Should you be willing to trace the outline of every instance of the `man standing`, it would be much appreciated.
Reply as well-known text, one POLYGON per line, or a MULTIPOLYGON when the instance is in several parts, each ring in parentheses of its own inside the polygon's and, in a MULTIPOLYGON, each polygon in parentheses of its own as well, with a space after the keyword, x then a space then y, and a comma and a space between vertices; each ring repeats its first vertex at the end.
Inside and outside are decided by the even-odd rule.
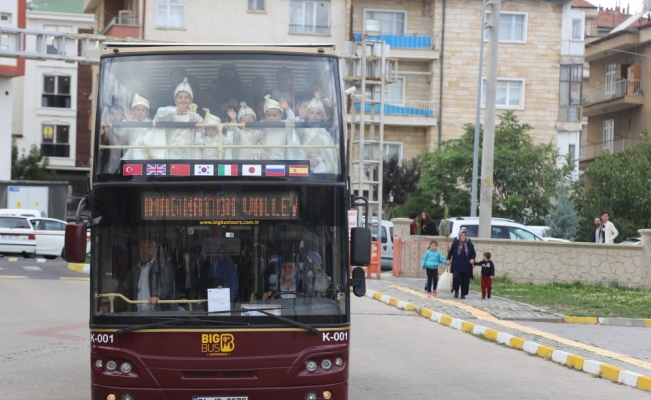
POLYGON ((613 244, 615 239, 618 235, 618 232, 613 223, 609 221, 609 214, 607 211, 602 213, 603 226, 604 234, 604 238, 605 244, 613 244))
POLYGON ((595 227, 593 238, 594 243, 604 243, 604 232, 601 220, 599 217, 595 217, 594 221, 595 227))

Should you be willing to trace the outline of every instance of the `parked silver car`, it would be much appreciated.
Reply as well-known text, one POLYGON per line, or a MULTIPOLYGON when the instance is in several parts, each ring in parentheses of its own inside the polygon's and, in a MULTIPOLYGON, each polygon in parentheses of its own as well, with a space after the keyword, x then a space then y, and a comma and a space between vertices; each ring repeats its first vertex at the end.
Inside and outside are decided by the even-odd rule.
POLYGON ((29 220, 25 217, 4 216, 0 216, 0 253, 5 254, 21 254, 25 257, 34 257, 36 250, 36 238, 35 231, 29 220))

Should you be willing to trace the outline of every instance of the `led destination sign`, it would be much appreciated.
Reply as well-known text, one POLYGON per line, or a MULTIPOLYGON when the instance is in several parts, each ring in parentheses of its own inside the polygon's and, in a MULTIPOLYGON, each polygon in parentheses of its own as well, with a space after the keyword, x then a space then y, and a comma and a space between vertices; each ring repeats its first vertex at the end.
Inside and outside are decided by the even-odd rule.
POLYGON ((200 192, 193 194, 189 193, 165 196, 158 193, 143 193, 142 219, 146 220, 161 219, 175 220, 200 219, 228 219, 232 220, 245 219, 299 219, 299 203, 298 198, 294 193, 251 195, 221 195, 205 194, 200 192))

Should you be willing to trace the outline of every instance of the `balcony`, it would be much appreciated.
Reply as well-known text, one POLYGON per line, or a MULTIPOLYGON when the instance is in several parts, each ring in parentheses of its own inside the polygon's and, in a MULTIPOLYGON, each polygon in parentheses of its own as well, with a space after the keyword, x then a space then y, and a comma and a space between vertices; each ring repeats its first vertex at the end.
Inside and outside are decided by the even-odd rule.
POLYGON ((41 143, 41 149, 46 156, 51 157, 56 157, 69 158, 69 144, 65 143, 41 143))
POLYGON ((589 161, 593 161, 603 153, 616 154, 620 153, 627 149, 631 148, 634 142, 639 139, 633 138, 623 138, 614 140, 580 147, 580 155, 579 162, 589 161))
POLYGON ((579 131, 582 129, 582 119, 583 115, 582 110, 582 106, 576 105, 559 105, 558 119, 557 124, 557 130, 566 132, 579 131))
POLYGON ((128 17, 121 16, 117 17, 114 17, 103 29, 100 34, 108 36, 126 38, 134 38, 136 39, 140 38, 140 25, 137 17, 128 17))
MULTIPOLYGON (((391 47, 390 56, 410 61, 427 61, 439 58, 438 52, 433 47, 433 40, 431 36, 401 35, 383 35, 375 37, 368 37, 367 40, 379 41, 383 40, 391 47)), ((354 33, 354 40, 358 42, 362 40, 362 33, 354 33)))
MULTIPOLYGON (((384 104, 384 121, 385 125, 394 126, 404 126, 423 127, 436 126, 437 120, 435 116, 435 101, 407 100, 402 103, 398 102, 388 102, 384 104)), ((371 107, 373 107, 376 115, 374 120, 379 121, 380 105, 378 104, 373 105, 367 104, 365 106, 366 114, 371 113, 371 107)), ((358 102, 355 106, 357 113, 359 113, 361 106, 358 102)), ((352 122, 352 117, 349 113, 349 122, 352 122)), ((355 120, 359 120, 358 116, 355 120)))
POLYGON ((587 90, 583 92, 583 114, 588 117, 601 114, 613 112, 637 106, 642 105, 644 101, 644 87, 643 80, 625 79, 621 79, 612 83, 587 90))

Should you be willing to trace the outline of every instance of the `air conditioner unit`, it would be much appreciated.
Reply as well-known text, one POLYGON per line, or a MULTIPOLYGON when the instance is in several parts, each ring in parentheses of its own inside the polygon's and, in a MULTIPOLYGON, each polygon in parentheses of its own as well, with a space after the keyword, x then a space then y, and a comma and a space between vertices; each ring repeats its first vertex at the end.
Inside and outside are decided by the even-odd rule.
POLYGON ((132 10, 119 10, 118 13, 118 24, 123 25, 131 25, 133 21, 133 14, 132 10))

